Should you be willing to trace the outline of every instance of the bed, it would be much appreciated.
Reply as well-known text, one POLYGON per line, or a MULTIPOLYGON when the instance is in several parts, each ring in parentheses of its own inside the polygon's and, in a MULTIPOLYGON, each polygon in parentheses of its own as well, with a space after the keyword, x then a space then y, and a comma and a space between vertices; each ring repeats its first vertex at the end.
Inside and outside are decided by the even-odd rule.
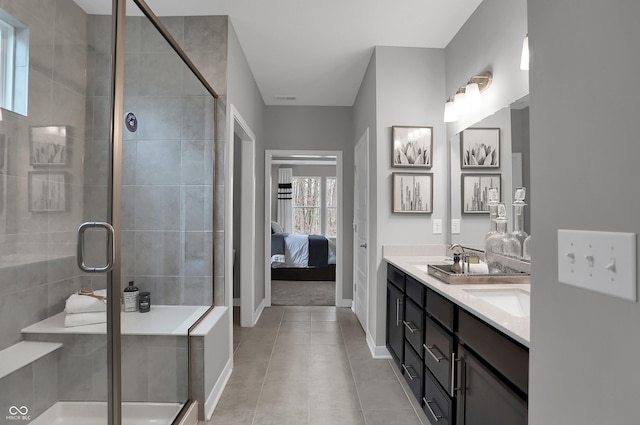
POLYGON ((276 280, 301 280, 324 281, 335 281, 336 247, 334 242, 324 236, 316 235, 309 235, 291 234, 276 230, 282 230, 277 226, 272 225, 271 246, 271 279, 276 280))

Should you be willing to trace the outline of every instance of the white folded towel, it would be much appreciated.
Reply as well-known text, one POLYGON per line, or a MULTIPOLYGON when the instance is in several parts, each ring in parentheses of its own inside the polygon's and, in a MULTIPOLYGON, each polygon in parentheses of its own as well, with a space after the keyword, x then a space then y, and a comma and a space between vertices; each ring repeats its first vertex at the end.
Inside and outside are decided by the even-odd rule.
POLYGON ((93 294, 99 297, 105 297, 105 301, 92 296, 86 295, 81 295, 77 293, 72 294, 66 301, 65 306, 65 312, 74 314, 77 313, 106 312, 106 289, 93 291, 93 294))
POLYGON ((483 262, 476 264, 468 264, 469 269, 468 270, 469 273, 480 274, 487 274, 489 273, 489 269, 487 264, 483 262))
POLYGON ((102 323, 106 323, 107 318, 106 311, 104 312, 77 313, 75 314, 66 314, 64 323, 65 327, 72 327, 93 324, 102 323))

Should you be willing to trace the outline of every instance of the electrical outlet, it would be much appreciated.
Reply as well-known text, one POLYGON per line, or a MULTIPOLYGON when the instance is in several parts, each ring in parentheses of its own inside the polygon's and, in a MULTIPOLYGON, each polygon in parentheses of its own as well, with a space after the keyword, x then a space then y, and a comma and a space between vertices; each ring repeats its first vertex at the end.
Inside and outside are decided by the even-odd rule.
POLYGON ((558 234, 558 278, 559 282, 587 289, 609 295, 633 301, 637 300, 636 281, 636 233, 623 233, 565 230, 559 229, 558 234))
POLYGON ((442 219, 434 219, 432 220, 433 230, 433 234, 442 234, 442 219))
POLYGON ((461 229, 460 228, 461 224, 460 219, 452 219, 451 222, 451 233, 454 234, 460 234, 461 229))

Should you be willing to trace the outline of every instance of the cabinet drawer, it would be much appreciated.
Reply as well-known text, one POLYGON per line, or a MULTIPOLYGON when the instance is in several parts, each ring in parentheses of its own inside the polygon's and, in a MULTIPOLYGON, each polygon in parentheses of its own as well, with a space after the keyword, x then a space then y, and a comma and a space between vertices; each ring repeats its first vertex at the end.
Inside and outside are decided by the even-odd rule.
POLYGON ((448 393, 452 395, 452 366, 451 362, 454 344, 452 335, 445 331, 441 326, 427 316, 425 323, 424 350, 425 348, 424 356, 425 364, 440 384, 448 393))
POLYGON ((423 338, 423 332, 424 314, 423 310, 407 297, 405 304, 405 318, 403 322, 405 328, 404 331, 405 338, 411 345, 416 352, 420 353, 422 352, 423 338))
POLYGON ((421 400, 422 395, 423 377, 424 369, 422 360, 408 343, 405 343, 404 361, 402 365, 403 373, 409 387, 418 401, 421 400))
POLYGON ((458 317, 458 336, 463 343, 474 351, 526 395, 528 391, 528 373, 529 355, 528 350, 490 326, 464 310, 460 309, 458 317))
POLYGON ((414 279, 410 276, 406 276, 406 292, 407 296, 413 300, 417 304, 422 307, 426 306, 425 305, 425 297, 426 289, 425 285, 414 279))
POLYGON ((445 393, 444 393, 428 370, 425 370, 423 379, 424 381, 424 396, 422 400, 423 406, 423 410, 431 423, 436 423, 444 425, 448 425, 453 423, 453 406, 452 399, 445 393))
POLYGON ((426 300, 426 308, 428 313, 442 324, 447 329, 452 332, 454 331, 454 325, 455 305, 450 301, 441 295, 430 289, 427 289, 426 300))
POLYGON ((392 283, 402 291, 405 292, 405 274, 401 271, 392 265, 387 263, 387 280, 392 283))

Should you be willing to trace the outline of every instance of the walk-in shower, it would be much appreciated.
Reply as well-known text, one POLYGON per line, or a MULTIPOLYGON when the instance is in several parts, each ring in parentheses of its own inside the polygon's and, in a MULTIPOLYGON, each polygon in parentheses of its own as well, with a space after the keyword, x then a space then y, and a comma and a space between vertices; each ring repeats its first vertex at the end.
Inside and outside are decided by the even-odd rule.
POLYGON ((183 52, 217 31, 215 19, 178 17, 156 18, 142 1, 5 0, 0 3, 0 52, 2 56, 0 143, 0 424, 172 424, 192 399, 193 352, 189 336, 190 329, 213 306, 213 244, 215 111, 217 95, 183 52), (130 281, 142 292, 150 292, 151 308, 148 312, 121 312, 121 291, 130 281), (106 288, 107 304, 98 296, 70 309, 70 296, 86 287, 100 296, 106 288))

